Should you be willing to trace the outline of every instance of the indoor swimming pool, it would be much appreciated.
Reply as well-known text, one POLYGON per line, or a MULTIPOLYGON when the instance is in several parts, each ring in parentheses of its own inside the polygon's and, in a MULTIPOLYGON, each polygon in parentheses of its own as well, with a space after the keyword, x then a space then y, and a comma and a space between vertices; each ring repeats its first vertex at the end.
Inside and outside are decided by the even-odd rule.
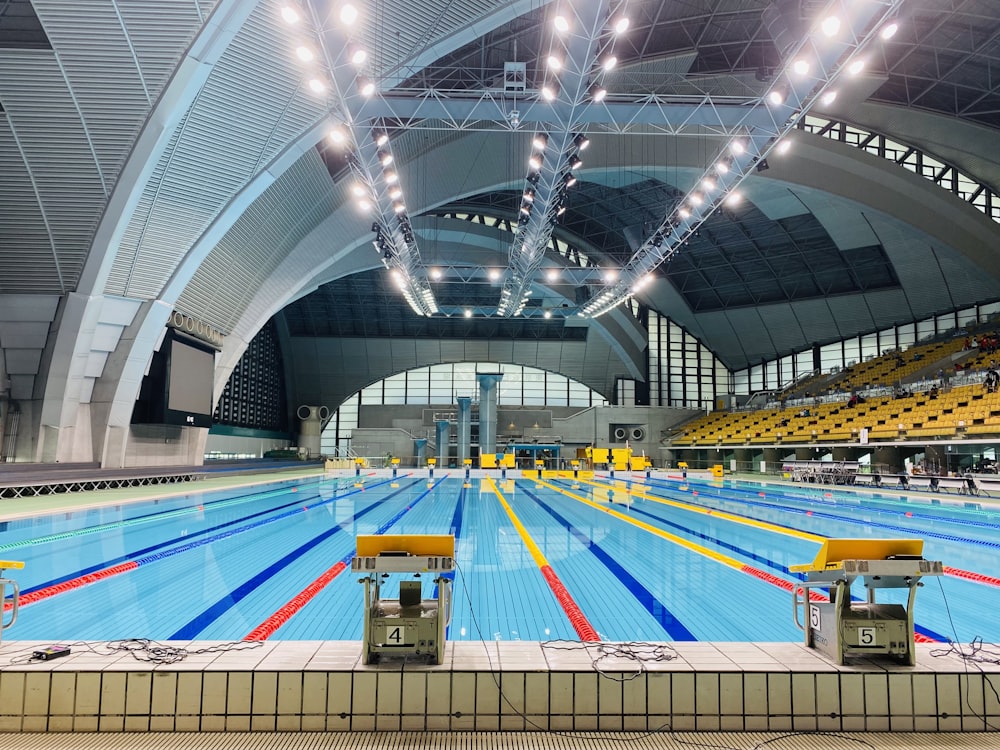
MULTIPOLYGON (((359 640, 362 634, 362 588, 350 568, 357 534, 455 534, 457 567, 449 638, 457 640, 576 640, 588 633, 612 641, 799 641, 801 634, 792 621, 791 565, 811 562, 825 537, 924 538, 924 556, 944 562, 947 575, 927 578, 916 600, 916 632, 925 640, 1000 641, 1000 584, 995 563, 1000 545, 1000 509, 956 497, 861 493, 807 486, 633 478, 470 479, 452 471, 429 480, 426 476, 297 479, 221 492, 207 492, 0 522, 0 559, 24 561, 24 570, 15 571, 23 599, 17 621, 5 640, 238 640, 242 639, 359 640)), ((423 596, 432 597, 435 583, 425 575, 423 596)))

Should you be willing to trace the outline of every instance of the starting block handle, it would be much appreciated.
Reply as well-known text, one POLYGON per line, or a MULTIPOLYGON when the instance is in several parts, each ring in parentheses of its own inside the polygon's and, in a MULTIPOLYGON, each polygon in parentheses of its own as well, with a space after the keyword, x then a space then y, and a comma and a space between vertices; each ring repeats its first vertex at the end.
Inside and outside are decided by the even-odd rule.
POLYGON ((2 632, 7 629, 13 626, 17 619, 19 604, 19 587, 16 580, 0 578, 0 602, 5 601, 5 590, 7 585, 10 585, 13 591, 11 617, 8 622, 3 622, 2 616, 3 614, 2 608, 0 608, 0 638, 2 638, 2 632))
POLYGON ((809 582, 801 581, 795 583, 792 588, 793 610, 793 619, 797 628, 805 632, 807 631, 805 623, 799 621, 799 613, 800 607, 803 611, 809 602, 808 592, 812 588, 826 588, 836 585, 836 581, 830 582, 809 582), (800 599, 799 594, 800 589, 804 591, 805 597, 800 599))

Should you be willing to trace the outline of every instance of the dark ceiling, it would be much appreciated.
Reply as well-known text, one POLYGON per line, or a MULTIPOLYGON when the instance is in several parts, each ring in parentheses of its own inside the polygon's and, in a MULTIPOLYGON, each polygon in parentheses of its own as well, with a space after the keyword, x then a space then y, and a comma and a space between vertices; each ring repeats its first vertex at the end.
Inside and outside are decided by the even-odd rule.
POLYGON ((0 49, 51 49, 51 45, 30 1, 26 0, 0 0, 0 49))

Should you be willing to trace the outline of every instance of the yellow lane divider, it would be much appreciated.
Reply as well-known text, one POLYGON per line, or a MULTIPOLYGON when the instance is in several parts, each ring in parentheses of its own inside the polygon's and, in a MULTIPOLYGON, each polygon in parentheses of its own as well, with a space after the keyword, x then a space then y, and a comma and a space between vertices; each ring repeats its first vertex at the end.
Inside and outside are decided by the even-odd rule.
MULTIPOLYGON (((661 497, 650 495, 634 488, 623 487, 611 485, 615 490, 627 492, 634 496, 656 503, 706 515, 710 515, 737 523, 800 539, 821 543, 826 541, 827 537, 793 529, 786 527, 733 514, 724 511, 667 499, 661 497)), ((592 485, 599 488, 609 488, 607 484, 594 481, 577 480, 581 483, 592 485)), ((616 480, 615 485, 620 483, 616 480)))
POLYGON ((696 553, 712 559, 739 570, 745 566, 741 561, 698 544, 689 541, 601 504, 588 499, 584 497, 541 480, 534 480, 540 485, 560 493, 591 507, 609 514, 617 518, 696 553))
POLYGON ((497 497, 560 605, 573 626, 581 641, 597 641, 601 640, 596 630, 587 619, 542 552, 496 485, 491 477, 485 477, 484 481, 497 497))

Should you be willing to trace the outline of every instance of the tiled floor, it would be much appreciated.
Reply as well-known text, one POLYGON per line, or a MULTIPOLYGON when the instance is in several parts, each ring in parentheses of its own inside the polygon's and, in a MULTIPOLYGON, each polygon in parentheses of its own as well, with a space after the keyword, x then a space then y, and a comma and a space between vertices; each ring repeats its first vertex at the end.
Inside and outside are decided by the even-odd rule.
POLYGON ((1000 685, 1000 666, 969 667, 954 655, 932 656, 939 646, 918 644, 918 666, 907 667, 868 660, 838 667, 800 644, 685 643, 649 645, 640 660, 629 659, 624 647, 606 655, 598 645, 515 642, 451 642, 443 664, 431 666, 394 661, 372 666, 361 665, 359 642, 270 642, 228 651, 223 644, 204 642, 164 644, 193 652, 174 664, 151 664, 126 653, 112 653, 102 644, 74 644, 71 656, 48 662, 25 661, 40 644, 12 641, 0 646, 0 732, 98 732, 451 731, 553 730, 560 731, 648 731, 669 727, 676 731, 917 731, 973 732, 1000 727, 1000 701, 992 687, 1000 685))
POLYGON ((574 750, 585 747, 589 750, 619 750, 623 748, 640 748, 644 750, 691 750, 695 748, 713 748, 717 750, 839 750, 995 750, 1000 744, 996 734, 964 734, 960 735, 887 733, 803 734, 749 733, 682 733, 639 735, 634 733, 572 734, 433 732, 386 732, 382 733, 285 733, 164 735, 160 734, 78 735, 56 734, 19 736, 16 745, 6 746, 18 750, 574 750))

